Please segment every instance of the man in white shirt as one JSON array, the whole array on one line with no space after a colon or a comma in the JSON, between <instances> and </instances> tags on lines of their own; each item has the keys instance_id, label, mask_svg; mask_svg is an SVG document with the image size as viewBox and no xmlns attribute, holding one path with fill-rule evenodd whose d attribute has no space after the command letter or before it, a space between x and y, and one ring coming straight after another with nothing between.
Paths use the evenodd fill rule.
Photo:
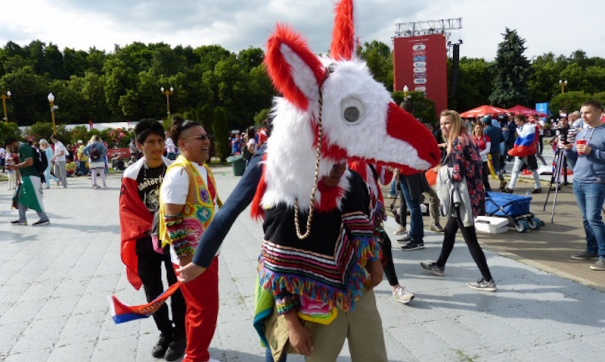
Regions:
<instances>
[{"instance_id":1,"label":"man in white shirt","mask_svg":"<svg viewBox=\"0 0 605 362\"><path fill-rule=\"evenodd\" d=\"M63 188L67 188L66 171L66 160L67 150L63 143L59 140L57 135L52 135L51 139L54 145L54 156L51 161L55 162L55 175L58 179L57 184L62 186Z\"/></svg>"},{"instance_id":2,"label":"man in white shirt","mask_svg":"<svg viewBox=\"0 0 605 362\"><path fill-rule=\"evenodd\" d=\"M166 157L170 160L175 160L176 158L176 146L170 135L169 131L164 134L166 135L165 142Z\"/></svg>"}]
</instances>

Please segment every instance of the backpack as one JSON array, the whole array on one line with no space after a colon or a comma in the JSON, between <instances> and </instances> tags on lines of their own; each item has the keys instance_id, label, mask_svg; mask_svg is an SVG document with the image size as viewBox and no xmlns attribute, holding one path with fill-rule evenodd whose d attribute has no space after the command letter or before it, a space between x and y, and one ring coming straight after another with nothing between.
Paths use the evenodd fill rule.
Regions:
<instances>
[{"instance_id":1,"label":"backpack","mask_svg":"<svg viewBox=\"0 0 605 362\"><path fill-rule=\"evenodd\" d=\"M101 154L100 150L96 147L92 146L90 152L90 157L91 161L95 162L100 160L101 158Z\"/></svg>"},{"instance_id":2,"label":"backpack","mask_svg":"<svg viewBox=\"0 0 605 362\"><path fill-rule=\"evenodd\" d=\"M32 149L35 151L35 157L33 157L34 165L35 169L40 173L43 174L47 168L48 166L48 160L45 152L35 148Z\"/></svg>"}]
</instances>

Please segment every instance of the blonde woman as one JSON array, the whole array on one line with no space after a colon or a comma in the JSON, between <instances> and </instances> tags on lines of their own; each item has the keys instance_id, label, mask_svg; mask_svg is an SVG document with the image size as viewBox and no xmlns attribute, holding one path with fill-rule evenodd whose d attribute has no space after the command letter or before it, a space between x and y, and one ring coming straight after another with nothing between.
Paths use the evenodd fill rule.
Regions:
<instances>
[{"instance_id":1,"label":"blonde woman","mask_svg":"<svg viewBox=\"0 0 605 362\"><path fill-rule=\"evenodd\" d=\"M88 145L83 152L89 159L90 166L92 179L92 189L99 189L97 182L97 171L100 175L103 183L103 188L106 188L105 159L108 152L107 148L103 144L99 136L97 135L93 135Z\"/></svg>"},{"instance_id":2,"label":"blonde woman","mask_svg":"<svg viewBox=\"0 0 605 362\"><path fill-rule=\"evenodd\" d=\"M440 114L440 127L447 144L447 153L441 166L453 167L452 178L454 182L460 182L465 178L471 204L466 207L472 209L473 217L485 214L485 192L482 180L482 160L477 148L468 132L467 126L456 111L446 110ZM478 242L473 218L463 218L458 212L458 217L449 217L444 232L444 239L440 257L436 262L426 263L422 262L421 266L426 270L440 276L444 276L444 267L453 249L457 231L460 230L472 256L482 275L482 279L476 282L468 283L470 288L477 290L495 292L496 285L493 279L484 254Z\"/></svg>"},{"instance_id":3,"label":"blonde woman","mask_svg":"<svg viewBox=\"0 0 605 362\"><path fill-rule=\"evenodd\" d=\"M57 182L60 180L50 173L53 166L52 162L50 162L54 155L54 151L47 140L43 138L39 141L40 149L41 151L45 152L46 157L48 161L48 165L44 173L46 186L43 188L50 189L50 184L51 180Z\"/></svg>"}]
</instances>

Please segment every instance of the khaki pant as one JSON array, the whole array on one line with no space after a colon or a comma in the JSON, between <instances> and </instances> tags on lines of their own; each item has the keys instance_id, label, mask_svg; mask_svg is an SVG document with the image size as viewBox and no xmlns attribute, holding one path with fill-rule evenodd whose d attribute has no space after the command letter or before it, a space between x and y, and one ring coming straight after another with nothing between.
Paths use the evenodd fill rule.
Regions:
<instances>
[{"instance_id":1,"label":"khaki pant","mask_svg":"<svg viewBox=\"0 0 605 362\"><path fill-rule=\"evenodd\" d=\"M381 320L376 304L375 295L372 290L366 290L363 296L358 300L354 311L344 312L340 310L336 319L330 325L319 325L314 338L314 353L305 360L308 362L322 362L335 361L343 347L345 339L348 339L349 348L353 362L387 362L387 356Z\"/></svg>"}]
</instances>

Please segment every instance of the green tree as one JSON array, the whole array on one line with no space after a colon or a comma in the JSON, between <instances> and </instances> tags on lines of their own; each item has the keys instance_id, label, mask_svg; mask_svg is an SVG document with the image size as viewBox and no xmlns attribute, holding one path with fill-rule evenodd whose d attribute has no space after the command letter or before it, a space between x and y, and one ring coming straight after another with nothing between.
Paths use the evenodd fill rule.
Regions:
<instances>
[{"instance_id":1,"label":"green tree","mask_svg":"<svg viewBox=\"0 0 605 362\"><path fill-rule=\"evenodd\" d=\"M3 76L0 82L4 87L4 89L9 89L12 94L11 99L8 105L11 111L10 115L10 119L16 122L21 126L30 125L38 121L45 120L50 120L50 110L47 98L49 91L49 79L36 74L32 66L29 65Z\"/></svg>"},{"instance_id":2,"label":"green tree","mask_svg":"<svg viewBox=\"0 0 605 362\"><path fill-rule=\"evenodd\" d=\"M22 139L21 134L21 132L17 123L13 122L6 122L0 121L0 133L1 137L0 142L2 142L2 147L4 147L4 141L9 137L14 137L18 139Z\"/></svg>"},{"instance_id":3,"label":"green tree","mask_svg":"<svg viewBox=\"0 0 605 362\"><path fill-rule=\"evenodd\" d=\"M230 129L228 121L228 111L223 107L217 107L214 111L214 119L212 123L212 130L214 138L214 148L217 156L224 162L229 155L231 151L229 139L229 134Z\"/></svg>"},{"instance_id":4,"label":"green tree","mask_svg":"<svg viewBox=\"0 0 605 362\"><path fill-rule=\"evenodd\" d=\"M24 133L26 139L31 140L39 140L43 138L50 142L50 138L53 132L52 122L37 122L26 128ZM63 125L57 125L57 133L59 140L64 143L68 143L71 139L70 134Z\"/></svg>"},{"instance_id":5,"label":"green tree","mask_svg":"<svg viewBox=\"0 0 605 362\"><path fill-rule=\"evenodd\" d=\"M553 53L548 53L537 57L532 63L531 67L532 69L530 79L528 83L531 95L529 105L533 105L536 103L548 102L553 96L559 93L557 81L560 79L561 71L563 70L567 63L566 59L557 59Z\"/></svg>"},{"instance_id":6,"label":"green tree","mask_svg":"<svg viewBox=\"0 0 605 362\"><path fill-rule=\"evenodd\" d=\"M457 104L456 108L461 112L474 108L481 105L489 103L489 96L492 87L491 83L492 75L492 71L489 63L483 59L479 58L470 58L464 57L460 59L459 68L459 72L458 85L456 95L456 101L451 104Z\"/></svg>"},{"instance_id":7,"label":"green tree","mask_svg":"<svg viewBox=\"0 0 605 362\"><path fill-rule=\"evenodd\" d=\"M431 100L425 97L423 92L416 91L412 91L407 93L408 98L413 102L413 106L414 110L413 115L424 123L428 123L434 126L437 124L436 112L436 108L435 103ZM392 93L392 97L395 103L400 104L404 101L404 92L396 91Z\"/></svg>"},{"instance_id":8,"label":"green tree","mask_svg":"<svg viewBox=\"0 0 605 362\"><path fill-rule=\"evenodd\" d=\"M588 100L593 99L591 95L582 91L573 91L569 92L563 93L554 96L551 102L550 108L554 114L560 109L565 110L570 113L576 110L580 110L581 105Z\"/></svg>"},{"instance_id":9,"label":"green tree","mask_svg":"<svg viewBox=\"0 0 605 362\"><path fill-rule=\"evenodd\" d=\"M77 126L70 130L69 140L71 143L75 143L79 140L82 140L85 146L87 144L88 140L92 137L87 126Z\"/></svg>"},{"instance_id":10,"label":"green tree","mask_svg":"<svg viewBox=\"0 0 605 362\"><path fill-rule=\"evenodd\" d=\"M375 40L371 42L365 42L363 46L358 49L358 54L361 59L365 60L375 80L384 84L384 85L389 91L393 91L393 81L394 77L393 62L393 55L392 51L387 44Z\"/></svg>"},{"instance_id":11,"label":"green tree","mask_svg":"<svg viewBox=\"0 0 605 362\"><path fill-rule=\"evenodd\" d=\"M527 105L530 98L528 84L531 72L530 62L523 54L526 49L525 45L525 40L518 35L516 30L511 30L506 27L504 35L504 41L499 44L493 71L494 75L491 94L489 98L491 104L506 108L519 104Z\"/></svg>"}]
</instances>

